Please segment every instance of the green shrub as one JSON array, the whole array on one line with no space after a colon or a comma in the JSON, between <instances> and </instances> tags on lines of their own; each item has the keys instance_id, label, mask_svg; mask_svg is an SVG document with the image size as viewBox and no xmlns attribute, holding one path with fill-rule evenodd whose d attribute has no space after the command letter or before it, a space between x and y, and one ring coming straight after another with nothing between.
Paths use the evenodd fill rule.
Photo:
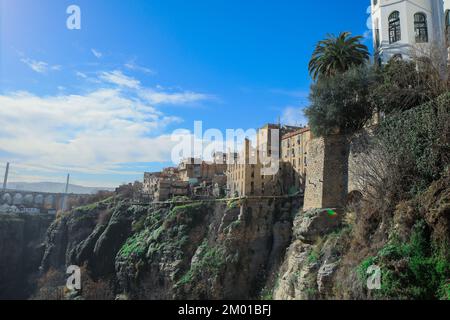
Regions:
<instances>
[{"instance_id":1,"label":"green shrub","mask_svg":"<svg viewBox=\"0 0 450 320\"><path fill-rule=\"evenodd\" d=\"M241 204L240 200L232 199L234 200L229 200L227 203L227 208L229 209L233 209L239 207Z\"/></svg>"},{"instance_id":2,"label":"green shrub","mask_svg":"<svg viewBox=\"0 0 450 320\"><path fill-rule=\"evenodd\" d=\"M377 143L388 157L392 175L398 180L394 184L400 188L395 193L408 193L411 197L421 192L433 182L440 178L450 162L450 126L450 92L424 105L404 112L393 114L386 118L377 132L376 137Z\"/></svg>"},{"instance_id":3,"label":"green shrub","mask_svg":"<svg viewBox=\"0 0 450 320\"><path fill-rule=\"evenodd\" d=\"M132 256L141 257L143 257L145 254L147 246L147 242L146 240L148 236L148 231L144 231L134 235L126 241L126 242L122 247L119 252L119 255L124 258L128 258Z\"/></svg>"},{"instance_id":4,"label":"green shrub","mask_svg":"<svg viewBox=\"0 0 450 320\"><path fill-rule=\"evenodd\" d=\"M312 250L309 255L308 258L308 263L312 264L313 263L317 262L319 260L320 256L320 254L314 250Z\"/></svg>"},{"instance_id":5,"label":"green shrub","mask_svg":"<svg viewBox=\"0 0 450 320\"><path fill-rule=\"evenodd\" d=\"M381 249L376 257L370 257L363 261L358 268L358 274L364 282L367 278L367 269L374 264L378 265L381 269L382 274L381 285L381 290L375 292L375 295L381 298L410 299L435 299L444 298L448 291L448 280L450 277L450 264L444 252L431 243L428 227L424 221L418 221L414 227L409 241L405 243L395 240Z\"/></svg>"},{"instance_id":6,"label":"green shrub","mask_svg":"<svg viewBox=\"0 0 450 320\"><path fill-rule=\"evenodd\" d=\"M178 285L183 285L191 283L198 277L208 276L209 278L213 278L217 276L221 270L224 265L226 260L225 255L225 251L223 247L217 246L210 247L205 240L200 247L200 255L195 263L191 265L190 269L185 275L181 277L177 284Z\"/></svg>"},{"instance_id":7,"label":"green shrub","mask_svg":"<svg viewBox=\"0 0 450 320\"><path fill-rule=\"evenodd\" d=\"M265 287L262 291L261 293L260 300L267 301L275 300L274 299L273 294L273 289L267 288L269 287Z\"/></svg>"},{"instance_id":8,"label":"green shrub","mask_svg":"<svg viewBox=\"0 0 450 320\"><path fill-rule=\"evenodd\" d=\"M200 202L193 203L174 207L167 216L165 220L165 227L169 228L175 225L181 225L192 226L196 225L202 221L206 213L207 213L208 207L204 202Z\"/></svg>"},{"instance_id":9,"label":"green shrub","mask_svg":"<svg viewBox=\"0 0 450 320\"><path fill-rule=\"evenodd\" d=\"M374 265L376 260L376 257L369 257L362 261L360 265L359 265L357 269L357 273L360 279L364 282L366 281L369 275L367 274L367 270L368 270L370 266Z\"/></svg>"}]
</instances>

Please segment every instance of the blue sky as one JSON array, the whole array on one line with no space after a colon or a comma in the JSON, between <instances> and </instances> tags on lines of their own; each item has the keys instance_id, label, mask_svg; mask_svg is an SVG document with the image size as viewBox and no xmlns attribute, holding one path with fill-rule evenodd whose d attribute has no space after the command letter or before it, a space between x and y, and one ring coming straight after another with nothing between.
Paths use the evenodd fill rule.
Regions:
<instances>
[{"instance_id":1,"label":"blue sky","mask_svg":"<svg viewBox=\"0 0 450 320\"><path fill-rule=\"evenodd\" d=\"M367 8L371 2L358 0L336 1L327 0L313 1L164 0L132 1L106 0L0 0L0 171L7 160L11 162L11 181L64 181L65 173L70 172L74 183L92 186L111 186L141 178L144 171L153 171L170 164L171 133L178 128L193 130L194 121L202 120L204 129L215 128L220 130L257 128L268 122L276 122L279 117L287 124L306 123L301 110L306 105L310 80L307 65L315 44L327 34L349 31L355 34L367 34ZM81 30L66 29L67 7L74 4L81 8ZM367 37L366 44L370 46L371 40Z\"/></svg>"}]
</instances>

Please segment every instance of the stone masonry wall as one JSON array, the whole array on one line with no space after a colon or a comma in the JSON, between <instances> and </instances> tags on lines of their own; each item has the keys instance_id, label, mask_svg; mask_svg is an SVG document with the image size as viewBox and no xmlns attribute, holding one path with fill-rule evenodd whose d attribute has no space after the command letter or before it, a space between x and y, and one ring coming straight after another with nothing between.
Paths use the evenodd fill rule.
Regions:
<instances>
[{"instance_id":1,"label":"stone masonry wall","mask_svg":"<svg viewBox=\"0 0 450 320\"><path fill-rule=\"evenodd\" d=\"M308 162L306 178L306 182L304 210L308 210L316 208L340 208L345 205L348 192L348 153L349 147L346 138L341 136L332 136L325 138L318 138L311 140L308 153Z\"/></svg>"},{"instance_id":2,"label":"stone masonry wall","mask_svg":"<svg viewBox=\"0 0 450 320\"><path fill-rule=\"evenodd\" d=\"M322 208L322 203L323 185L321 181L323 181L324 155L324 140L321 138L311 139L309 146L306 173L306 180L304 202L304 210L307 210L315 208Z\"/></svg>"}]
</instances>

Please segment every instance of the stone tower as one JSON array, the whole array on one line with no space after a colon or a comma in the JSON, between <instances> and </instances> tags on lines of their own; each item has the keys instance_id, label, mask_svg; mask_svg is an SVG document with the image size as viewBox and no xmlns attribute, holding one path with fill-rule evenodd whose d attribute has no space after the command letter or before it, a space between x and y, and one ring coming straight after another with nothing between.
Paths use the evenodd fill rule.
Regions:
<instances>
[{"instance_id":1,"label":"stone tower","mask_svg":"<svg viewBox=\"0 0 450 320\"><path fill-rule=\"evenodd\" d=\"M450 8L450 0L372 0L371 9L373 33L375 57L379 62L384 63L394 57L406 59L410 57L413 49L419 53L428 51L432 45L443 50L448 49L448 44L445 38L449 39L450 25L450 18L448 12Z\"/></svg>"}]
</instances>

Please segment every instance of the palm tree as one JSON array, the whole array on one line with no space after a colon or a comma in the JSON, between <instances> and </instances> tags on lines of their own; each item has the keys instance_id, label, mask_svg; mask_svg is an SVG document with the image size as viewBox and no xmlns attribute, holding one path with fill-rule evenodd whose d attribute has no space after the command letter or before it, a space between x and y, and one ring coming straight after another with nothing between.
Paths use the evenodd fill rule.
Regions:
<instances>
[{"instance_id":1,"label":"palm tree","mask_svg":"<svg viewBox=\"0 0 450 320\"><path fill-rule=\"evenodd\" d=\"M369 59L368 48L361 43L362 36L352 37L350 32L344 32L337 36L331 35L317 44L309 64L309 71L315 83L311 87L311 106L307 109L307 113L312 131L316 133L316 137L323 137L323 142L316 140L318 146L323 143L323 154L321 155L323 163L323 177L326 177L327 182L322 184L320 190L315 187L307 186L306 193L322 192L322 206L326 208L341 208L345 206L346 198L348 191L348 168L350 148L349 137L358 128L368 114L366 110L368 104L363 98L368 89L369 78L366 71L363 67ZM321 175L309 174L309 179L320 181Z\"/></svg>"},{"instance_id":2,"label":"palm tree","mask_svg":"<svg viewBox=\"0 0 450 320\"><path fill-rule=\"evenodd\" d=\"M314 51L309 64L309 71L313 79L316 80L321 76L330 77L338 73L342 73L348 70L352 67L361 65L365 63L369 60L369 54L367 46L366 46L360 42L363 37L359 36L352 37L350 32L342 32L339 36L329 35L326 39L319 42Z\"/></svg>"}]
</instances>

